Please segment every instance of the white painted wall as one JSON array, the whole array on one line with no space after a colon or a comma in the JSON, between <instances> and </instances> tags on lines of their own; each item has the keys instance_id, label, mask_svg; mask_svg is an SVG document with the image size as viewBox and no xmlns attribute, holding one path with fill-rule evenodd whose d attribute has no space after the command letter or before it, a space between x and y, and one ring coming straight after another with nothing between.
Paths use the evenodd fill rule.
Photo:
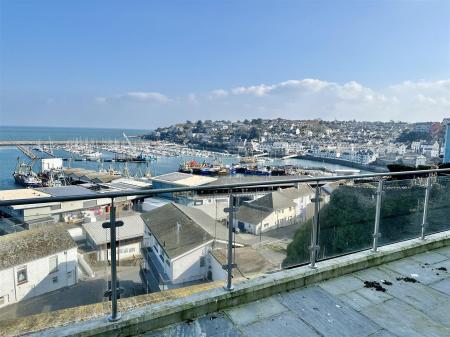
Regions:
<instances>
[{"instance_id":1,"label":"white painted wall","mask_svg":"<svg viewBox=\"0 0 450 337\"><path fill-rule=\"evenodd\" d=\"M210 269L212 273L212 280L214 281L221 280L225 280L227 277L227 273L222 267L221 263L210 253L208 258L209 262L211 268Z\"/></svg>"},{"instance_id":2,"label":"white painted wall","mask_svg":"<svg viewBox=\"0 0 450 337\"><path fill-rule=\"evenodd\" d=\"M62 252L31 261L25 264L6 269L0 271L0 297L5 297L5 302L0 307L49 292L54 291L58 289L76 284L78 276L77 273L78 264L77 255L77 248L75 247L65 252ZM17 272L26 265L28 282L21 284L17 284ZM49 274L49 269L50 265L49 261L52 256L58 256L58 270ZM52 282L55 277L57 278L57 282Z\"/></svg>"},{"instance_id":3,"label":"white painted wall","mask_svg":"<svg viewBox=\"0 0 450 337\"><path fill-rule=\"evenodd\" d=\"M260 234L261 226L262 223L262 231L263 233L273 229L290 225L294 222L297 215L296 207L291 207L280 210L275 211L265 218L260 222L256 224L249 223L238 219L236 219L235 226L238 226L239 222L243 222L245 230L250 233L255 234ZM254 209L255 213L259 210Z\"/></svg>"},{"instance_id":4,"label":"white painted wall","mask_svg":"<svg viewBox=\"0 0 450 337\"><path fill-rule=\"evenodd\" d=\"M171 260L172 278L172 282L176 284L198 280L206 278L208 269L208 265L207 256L209 252L212 248L212 241L207 243L195 249L194 249L175 259ZM200 265L200 261L203 256L204 261L203 266Z\"/></svg>"},{"instance_id":5,"label":"white painted wall","mask_svg":"<svg viewBox=\"0 0 450 337\"><path fill-rule=\"evenodd\" d=\"M130 258L141 256L141 242L134 242L136 243L120 244L119 243L119 247L116 250L116 255L117 259L121 260L132 259ZM110 260L111 258L111 249L108 249L108 255L107 255L105 247L105 244L103 248L98 248L97 253L97 260L100 261L106 261L108 256Z\"/></svg>"}]
</instances>

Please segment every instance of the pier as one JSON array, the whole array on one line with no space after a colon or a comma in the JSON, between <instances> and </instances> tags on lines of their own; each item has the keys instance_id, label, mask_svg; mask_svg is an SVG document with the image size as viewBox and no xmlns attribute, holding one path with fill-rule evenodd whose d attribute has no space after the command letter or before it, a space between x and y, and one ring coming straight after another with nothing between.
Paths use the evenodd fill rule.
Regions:
<instances>
[{"instance_id":1,"label":"pier","mask_svg":"<svg viewBox=\"0 0 450 337\"><path fill-rule=\"evenodd\" d=\"M0 146L23 146L46 145L69 145L74 143L74 141L72 140L64 140L56 141L54 140L50 141L30 140L4 140L0 141ZM84 144L109 145L117 143L117 141L113 140L106 140L98 141L100 140L90 141L83 141Z\"/></svg>"}]
</instances>

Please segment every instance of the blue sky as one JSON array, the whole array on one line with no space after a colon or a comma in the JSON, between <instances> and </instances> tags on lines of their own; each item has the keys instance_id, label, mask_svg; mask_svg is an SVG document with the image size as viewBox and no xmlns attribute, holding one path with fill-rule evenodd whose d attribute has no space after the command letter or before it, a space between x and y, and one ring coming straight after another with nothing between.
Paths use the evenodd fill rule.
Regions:
<instances>
[{"instance_id":1,"label":"blue sky","mask_svg":"<svg viewBox=\"0 0 450 337\"><path fill-rule=\"evenodd\" d=\"M362 1L69 1L40 1L0 0L0 124L11 125L91 126L149 128L189 119L236 119L259 117L390 120L438 120L450 115L450 1Z\"/></svg>"}]
</instances>

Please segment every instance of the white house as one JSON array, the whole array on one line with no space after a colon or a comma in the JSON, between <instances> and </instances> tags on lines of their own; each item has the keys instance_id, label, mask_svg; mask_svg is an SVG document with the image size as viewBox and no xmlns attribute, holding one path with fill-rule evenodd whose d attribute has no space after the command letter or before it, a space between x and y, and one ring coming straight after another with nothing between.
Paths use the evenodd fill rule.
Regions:
<instances>
[{"instance_id":1,"label":"white house","mask_svg":"<svg viewBox=\"0 0 450 337\"><path fill-rule=\"evenodd\" d=\"M78 275L77 245L66 230L59 226L45 226L45 227L13 233L0 237L0 307L76 284Z\"/></svg>"},{"instance_id":2,"label":"white house","mask_svg":"<svg viewBox=\"0 0 450 337\"><path fill-rule=\"evenodd\" d=\"M309 185L305 184L298 184L297 186L280 190L282 194L293 201L296 205L296 215L301 218L305 219L306 215L306 207L311 203L311 199L314 197L315 193L314 189L312 189Z\"/></svg>"},{"instance_id":3,"label":"white house","mask_svg":"<svg viewBox=\"0 0 450 337\"><path fill-rule=\"evenodd\" d=\"M212 236L197 223L198 219L195 219L185 211L185 207L171 203L141 215L146 225L144 232L144 253L147 286L153 282L153 286L160 289L165 289L178 286L184 283L194 282L208 278L208 267L206 261L206 257L211 249L214 240Z\"/></svg>"},{"instance_id":4,"label":"white house","mask_svg":"<svg viewBox=\"0 0 450 337\"><path fill-rule=\"evenodd\" d=\"M118 260L122 260L131 259L141 255L141 246L143 238L144 228L144 223L142 219L139 215L133 215L116 219L119 221L123 221L124 225L117 228L116 232L117 242L116 255ZM110 239L110 230L102 227L102 222L93 222L83 224L82 227L86 234L86 241L89 246L96 250L96 256L98 261L109 261L111 256Z\"/></svg>"},{"instance_id":5,"label":"white house","mask_svg":"<svg viewBox=\"0 0 450 337\"><path fill-rule=\"evenodd\" d=\"M277 228L290 225L294 223L297 214L296 205L291 198L285 195L280 191L275 191L265 195L262 197L244 204L240 206L236 214L236 221L234 226L236 226L242 231L254 234L258 234Z\"/></svg>"}]
</instances>

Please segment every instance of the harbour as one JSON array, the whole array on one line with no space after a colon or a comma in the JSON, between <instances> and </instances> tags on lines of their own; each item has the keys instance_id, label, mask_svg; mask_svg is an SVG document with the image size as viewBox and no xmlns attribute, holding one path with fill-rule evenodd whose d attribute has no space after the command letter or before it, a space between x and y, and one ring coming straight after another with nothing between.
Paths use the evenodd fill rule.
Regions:
<instances>
[{"instance_id":1,"label":"harbour","mask_svg":"<svg viewBox=\"0 0 450 337\"><path fill-rule=\"evenodd\" d=\"M65 170L71 168L89 170L96 172L114 172L123 177L141 179L146 176L155 176L177 171L183 171L183 165L192 162L199 166L199 170L188 171L191 173L205 175L279 175L300 174L319 175L327 174L331 175L337 172L346 174L363 173L369 173L364 170L356 170L348 166L329 163L319 163L315 160L292 158L269 158L265 156L243 157L233 154L194 149L174 143L145 141L135 138L146 131L139 130L70 129L66 134L79 136L64 139L60 129L54 128L17 128L15 134L16 140L10 134L12 127L0 127L0 160L2 164L0 168L0 189L13 189L23 187L14 179L13 174L18 168L18 161L23 163L21 170L31 170L35 173L42 171L41 159L61 158ZM58 180L57 175L52 175L44 179L54 179ZM10 132L4 132L5 128Z\"/></svg>"}]
</instances>

